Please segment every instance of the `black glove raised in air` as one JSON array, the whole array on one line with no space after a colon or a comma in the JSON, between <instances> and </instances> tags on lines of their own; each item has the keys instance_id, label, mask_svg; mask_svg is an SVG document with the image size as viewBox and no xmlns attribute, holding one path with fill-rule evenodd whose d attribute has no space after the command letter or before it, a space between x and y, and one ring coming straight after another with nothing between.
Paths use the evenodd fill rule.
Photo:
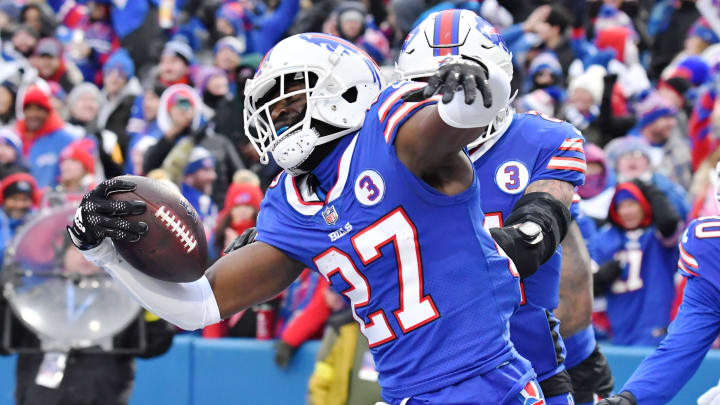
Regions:
<instances>
[{"instance_id":1,"label":"black glove raised in air","mask_svg":"<svg viewBox=\"0 0 720 405\"><path fill-rule=\"evenodd\" d=\"M469 105L475 101L478 91L483 99L483 105L488 109L492 104L492 96L488 80L488 71L480 62L462 55L461 59L446 64L440 67L436 73L427 79L427 86L409 93L403 97L403 100L413 102L424 100L438 94L442 95L442 102L446 104L451 102L455 95L455 92L462 89L464 93L464 102Z\"/></svg>"},{"instance_id":2,"label":"black glove raised in air","mask_svg":"<svg viewBox=\"0 0 720 405\"><path fill-rule=\"evenodd\" d=\"M117 201L109 198L111 194L134 191L136 187L134 183L123 180L111 179L103 182L84 196L76 213L72 225L67 227L67 231L76 247L83 251L98 246L107 235L115 240L134 242L140 239L147 231L147 224L143 222L128 221L124 216L142 214L146 208L144 201Z\"/></svg>"}]
</instances>

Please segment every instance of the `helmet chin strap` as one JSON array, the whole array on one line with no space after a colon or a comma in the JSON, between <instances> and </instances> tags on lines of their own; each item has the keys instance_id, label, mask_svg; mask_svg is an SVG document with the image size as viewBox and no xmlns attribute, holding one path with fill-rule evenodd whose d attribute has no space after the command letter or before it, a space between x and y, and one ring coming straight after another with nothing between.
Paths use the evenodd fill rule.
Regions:
<instances>
[{"instance_id":1,"label":"helmet chin strap","mask_svg":"<svg viewBox=\"0 0 720 405\"><path fill-rule=\"evenodd\" d=\"M307 171L299 168L312 154L316 147L333 141L357 130L359 126L349 128L327 135L321 135L315 128L311 127L311 119L308 119L301 129L286 135L276 142L271 151L277 164L290 174L295 176L309 172Z\"/></svg>"}]
</instances>

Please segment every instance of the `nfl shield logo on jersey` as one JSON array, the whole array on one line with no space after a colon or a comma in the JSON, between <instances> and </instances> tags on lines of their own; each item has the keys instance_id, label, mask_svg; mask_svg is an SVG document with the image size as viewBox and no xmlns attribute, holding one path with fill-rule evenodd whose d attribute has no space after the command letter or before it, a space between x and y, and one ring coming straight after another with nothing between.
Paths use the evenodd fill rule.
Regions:
<instances>
[{"instance_id":1,"label":"nfl shield logo on jersey","mask_svg":"<svg viewBox=\"0 0 720 405\"><path fill-rule=\"evenodd\" d=\"M329 205L331 206L326 207L322 214L323 218L327 225L335 225L338 219L338 215L333 205Z\"/></svg>"},{"instance_id":2,"label":"nfl shield logo on jersey","mask_svg":"<svg viewBox=\"0 0 720 405\"><path fill-rule=\"evenodd\" d=\"M519 398L523 405L545 405L546 403L542 394L536 382L534 381L529 381L519 395Z\"/></svg>"}]
</instances>

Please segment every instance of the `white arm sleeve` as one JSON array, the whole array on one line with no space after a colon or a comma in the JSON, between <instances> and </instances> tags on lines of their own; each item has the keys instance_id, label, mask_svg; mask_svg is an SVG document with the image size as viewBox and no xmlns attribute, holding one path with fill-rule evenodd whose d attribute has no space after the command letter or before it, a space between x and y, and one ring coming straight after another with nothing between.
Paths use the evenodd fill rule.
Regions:
<instances>
[{"instance_id":1,"label":"white arm sleeve","mask_svg":"<svg viewBox=\"0 0 720 405\"><path fill-rule=\"evenodd\" d=\"M457 128L478 128L486 126L493 122L500 111L508 106L510 97L511 86L509 77L501 68L494 64L489 62L484 62L488 70L488 79L489 89L492 95L492 105L486 109L483 103L483 98L479 90L477 92L476 97L473 103L469 105L465 103L464 93L462 89L456 92L452 100L448 103L439 102L437 108L441 119L448 125Z\"/></svg>"},{"instance_id":2,"label":"white arm sleeve","mask_svg":"<svg viewBox=\"0 0 720 405\"><path fill-rule=\"evenodd\" d=\"M116 250L110 238L105 238L99 246L82 252L86 259L98 266L103 267L117 282L121 283L140 304L149 311L185 330L194 330L216 323L221 320L218 306L210 284L205 275L195 281L187 283L176 283L159 280L142 273L124 260Z\"/></svg>"}]
</instances>

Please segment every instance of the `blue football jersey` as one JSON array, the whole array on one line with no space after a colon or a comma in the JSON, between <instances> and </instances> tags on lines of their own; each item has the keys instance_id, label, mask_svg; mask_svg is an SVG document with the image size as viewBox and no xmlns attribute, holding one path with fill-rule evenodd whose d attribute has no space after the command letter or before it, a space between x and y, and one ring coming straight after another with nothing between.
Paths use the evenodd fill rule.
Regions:
<instances>
[{"instance_id":1,"label":"blue football jersey","mask_svg":"<svg viewBox=\"0 0 720 405\"><path fill-rule=\"evenodd\" d=\"M680 255L680 259L678 262L678 268L681 274L686 277L700 277L705 279L716 288L720 291L720 266L717 265L717 261L720 256L720 244L717 238L720 238L720 216L711 216L709 217L702 217L692 221L684 232L679 245Z\"/></svg>"},{"instance_id":2,"label":"blue football jersey","mask_svg":"<svg viewBox=\"0 0 720 405\"><path fill-rule=\"evenodd\" d=\"M676 246L666 246L659 239L656 229L652 227L630 231L625 231L616 226L607 225L596 233L589 245L591 257L600 265L612 259L618 259L623 265L622 272L606 293L607 301L607 313L610 321L613 337L613 343L624 345L643 345L656 346L666 334L675 291L674 284L674 276L678 259L678 250Z\"/></svg>"},{"instance_id":3,"label":"blue football jersey","mask_svg":"<svg viewBox=\"0 0 720 405\"><path fill-rule=\"evenodd\" d=\"M676 318L670 325L668 335L660 344L657 350L644 360L622 389L634 393L638 403L659 404L669 402L695 373L720 331L720 269L717 258L720 253L720 217L702 217L691 222L683 235L680 245L680 256L678 267L680 274L688 278L683 295L683 299Z\"/></svg>"},{"instance_id":4,"label":"blue football jersey","mask_svg":"<svg viewBox=\"0 0 720 405\"><path fill-rule=\"evenodd\" d=\"M398 127L417 110L438 101L404 102L400 96L419 85L405 82L386 89L368 109L363 126L357 133L344 137L332 153L309 175L293 177L283 173L274 180L263 201L257 222L258 240L269 244L324 275L334 290L348 298L361 331L369 340L384 398L402 398L439 389L493 370L519 356L509 339L509 319L520 303L520 286L517 272L510 260L498 252L497 246L483 226L480 186L477 178L465 192L452 196L442 194L415 176L397 157L393 143ZM535 376L530 364L522 359L527 381ZM508 393L517 380L497 389Z\"/></svg>"},{"instance_id":5,"label":"blue football jersey","mask_svg":"<svg viewBox=\"0 0 720 405\"><path fill-rule=\"evenodd\" d=\"M527 186L537 180L562 180L577 186L584 184L585 162L583 148L584 138L571 124L543 115L531 113L514 115L509 126L502 134L471 150L470 155L478 174L482 192L481 206L485 214L485 226L489 228L502 226L503 220L509 216L516 202L522 197ZM553 376L564 369L562 362L565 350L559 331L559 322L551 312L557 307L561 266L561 251L559 245L557 251L535 274L523 280L524 297L522 306L511 318L511 338L520 354L532 363L540 381Z\"/></svg>"}]
</instances>

